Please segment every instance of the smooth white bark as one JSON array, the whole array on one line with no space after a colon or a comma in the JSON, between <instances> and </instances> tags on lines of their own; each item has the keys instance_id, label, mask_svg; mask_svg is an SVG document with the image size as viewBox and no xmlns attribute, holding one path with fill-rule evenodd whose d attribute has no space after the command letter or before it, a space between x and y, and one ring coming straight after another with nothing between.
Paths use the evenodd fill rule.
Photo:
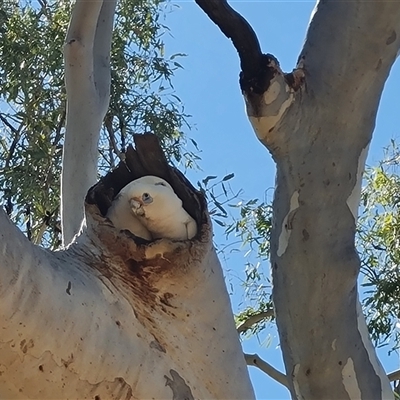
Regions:
<instances>
[{"instance_id":1,"label":"smooth white bark","mask_svg":"<svg viewBox=\"0 0 400 400\"><path fill-rule=\"evenodd\" d=\"M282 373L265 361L260 358L257 354L245 354L246 363L250 366L254 366L258 368L270 377L279 383L288 388L289 387L287 376Z\"/></svg>"},{"instance_id":2,"label":"smooth white bark","mask_svg":"<svg viewBox=\"0 0 400 400\"><path fill-rule=\"evenodd\" d=\"M270 89L263 96L246 97L247 110L257 136L271 152L277 164L277 184L274 201L274 218L271 242L271 259L273 278L273 295L276 317L285 364L293 399L392 399L393 395L387 378L374 351L366 330L364 318L359 308L357 281L360 264L354 245L357 210L360 199L361 178L368 149L374 127L376 114L383 87L400 47L400 2L363 1L343 2L325 0L317 4L297 66L303 69L305 80L301 90L294 92L282 78L278 70Z\"/></svg>"},{"instance_id":3,"label":"smooth white bark","mask_svg":"<svg viewBox=\"0 0 400 400\"><path fill-rule=\"evenodd\" d=\"M84 215L83 203L88 189L97 181L98 145L101 126L109 104L110 82L110 53L112 29L116 0L95 0L91 1L77 0L72 14L64 48L65 68L65 77L67 97L67 110L65 140L63 150L63 165L61 181L61 213L63 244L67 245L78 232L81 226Z\"/></svg>"},{"instance_id":4,"label":"smooth white bark","mask_svg":"<svg viewBox=\"0 0 400 400\"><path fill-rule=\"evenodd\" d=\"M50 252L33 245L13 226L4 212L0 209L0 397L20 399L182 399L253 399L254 395L234 322L221 268L212 243L212 234L208 217L204 216L200 234L193 241L175 242L163 239L146 245L138 245L131 237L118 231L100 213L95 205L87 205L86 219L82 207L88 187L96 181L97 147L100 127L109 102L109 53L115 1L92 1L78 0L73 11L64 51L66 64L67 106L67 123L63 157L62 194L63 244L68 245L64 251ZM76 237L83 219L85 223Z\"/></svg>"},{"instance_id":5,"label":"smooth white bark","mask_svg":"<svg viewBox=\"0 0 400 400\"><path fill-rule=\"evenodd\" d=\"M0 398L41 399L89 398L112 399L183 398L250 399L254 397L230 308L221 268L212 245L212 237L206 226L200 241L196 243L175 243L163 240L146 247L136 246L132 239L124 235L118 236L116 230L100 216L94 214L88 217L88 229L65 251L52 253L32 245L10 222L4 213L0 212L1 239L0 246Z\"/></svg>"}]
</instances>

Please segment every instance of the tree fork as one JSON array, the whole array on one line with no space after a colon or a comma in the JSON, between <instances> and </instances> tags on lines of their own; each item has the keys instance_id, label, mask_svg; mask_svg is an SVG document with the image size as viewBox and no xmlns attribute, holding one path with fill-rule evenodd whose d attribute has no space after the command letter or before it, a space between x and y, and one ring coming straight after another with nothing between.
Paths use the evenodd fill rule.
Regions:
<instances>
[{"instance_id":1,"label":"tree fork","mask_svg":"<svg viewBox=\"0 0 400 400\"><path fill-rule=\"evenodd\" d=\"M389 382L372 347L358 299L357 280L360 264L354 244L355 230L363 170L374 126L376 113L383 87L400 47L400 3L370 2L340 2L325 0L319 2L309 27L307 38L296 68L291 75L283 74L274 56L240 52L235 42L251 30L253 39L255 34L247 24L239 24L226 12L229 22L220 27L221 15L227 7L225 1L214 0L206 12L228 37L234 30L233 42L239 53L242 68L249 64L251 56L255 66L264 56L264 81L258 86L251 82L245 86L243 80L246 75L242 70L242 86L249 119L258 137L271 153L277 164L277 175L273 209L273 227L271 237L271 261L273 280L273 298L279 335L292 397L298 399L388 399L393 397Z\"/></svg>"},{"instance_id":2,"label":"tree fork","mask_svg":"<svg viewBox=\"0 0 400 400\"><path fill-rule=\"evenodd\" d=\"M4 212L0 212L1 231L0 236L0 358L3 364L0 379L0 397L5 398L84 398L122 399L129 398L210 398L253 399L254 395L237 333L221 268L213 245L211 224L204 197L190 185L180 172L169 166L154 135L135 136L136 149L128 148L126 160L89 190L86 200L86 226L64 251L50 252L33 245L10 222ZM135 237L127 231L118 231L104 215L118 191L133 179L153 173L168 180L182 199L186 209L197 221L199 233L192 241L175 241L164 239L149 242Z\"/></svg>"},{"instance_id":3,"label":"tree fork","mask_svg":"<svg viewBox=\"0 0 400 400\"><path fill-rule=\"evenodd\" d=\"M230 7L226 0L196 0L196 2L213 22L217 25L225 36L230 38L239 55L241 69L239 83L245 100L247 113L259 140L265 144L274 155L274 149L278 147L276 144L270 143L268 134L272 131L294 100L294 93L302 88L305 77L301 61L292 73L285 73L281 70L277 58L271 54L263 54L256 34L248 22L238 13Z\"/></svg>"}]
</instances>

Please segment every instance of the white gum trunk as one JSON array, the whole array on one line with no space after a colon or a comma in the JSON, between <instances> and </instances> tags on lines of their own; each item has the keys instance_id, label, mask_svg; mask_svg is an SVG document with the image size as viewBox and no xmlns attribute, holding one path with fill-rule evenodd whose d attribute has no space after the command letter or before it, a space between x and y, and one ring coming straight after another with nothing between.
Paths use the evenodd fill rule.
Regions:
<instances>
[{"instance_id":1,"label":"white gum trunk","mask_svg":"<svg viewBox=\"0 0 400 400\"><path fill-rule=\"evenodd\" d=\"M98 147L99 138L103 120L108 108L111 78L110 73L110 54L112 30L116 0L95 0L91 1L77 0L73 10L64 48L66 90L67 94L67 114L65 138L63 149L63 166L61 180L61 213L63 244L68 245L80 229L84 216L83 204L87 191L97 181Z\"/></svg>"},{"instance_id":2,"label":"white gum trunk","mask_svg":"<svg viewBox=\"0 0 400 400\"><path fill-rule=\"evenodd\" d=\"M212 244L212 236L208 226L204 224L201 238L194 243L174 242L162 240L148 246L137 246L130 237L118 233L106 220L96 213L95 206L89 206L88 227L66 251L52 253L34 246L10 223L4 213L0 212L1 231L0 260L0 398L31 399L79 398L104 399L250 399L254 397L240 343L236 332L221 268Z\"/></svg>"},{"instance_id":3,"label":"white gum trunk","mask_svg":"<svg viewBox=\"0 0 400 400\"><path fill-rule=\"evenodd\" d=\"M253 399L254 395L235 325L221 267L212 243L211 224L209 218L198 228L202 230L193 241L179 242L162 239L149 244L138 244L127 234L118 232L101 214L95 205L87 205L85 218L83 203L89 187L97 181L97 147L103 119L108 107L110 87L110 71L109 60L115 0L77 0L71 20L64 49L68 103L66 132L63 155L62 190L62 227L64 250L57 252L46 251L29 242L0 209L0 399L187 399ZM181 193L187 193L186 202L195 209L197 194L181 185ZM162 152L149 161L150 155L144 150L139 158L146 165L162 160ZM160 170L150 164L154 171L168 174L165 160ZM100 191L100 197L110 202L115 196ZM124 179L136 168L125 167ZM120 190L113 186L108 188L114 195ZM194 214L207 211L194 209Z\"/></svg>"},{"instance_id":4,"label":"white gum trunk","mask_svg":"<svg viewBox=\"0 0 400 400\"><path fill-rule=\"evenodd\" d=\"M360 263L354 244L358 204L360 200L361 180L368 149L375 123L375 118L383 87L400 47L400 2L354 2L320 1L316 7L298 67L304 75L302 89L296 92L291 89L278 71L266 93L259 97L246 96L248 114L257 136L271 152L277 164L277 174L271 247L271 260L273 279L273 297L282 351L293 398L310 400L335 399L393 399L393 394L387 378L370 342L357 295L357 279Z\"/></svg>"}]
</instances>

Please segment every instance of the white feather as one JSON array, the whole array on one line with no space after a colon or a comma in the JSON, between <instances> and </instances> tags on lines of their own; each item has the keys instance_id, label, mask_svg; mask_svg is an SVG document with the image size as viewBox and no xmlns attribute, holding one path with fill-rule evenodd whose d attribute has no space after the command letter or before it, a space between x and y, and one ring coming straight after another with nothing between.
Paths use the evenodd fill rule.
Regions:
<instances>
[{"instance_id":1,"label":"white feather","mask_svg":"<svg viewBox=\"0 0 400 400\"><path fill-rule=\"evenodd\" d=\"M111 205L107 213L106 217L110 219L116 229L121 230L129 230L133 234L139 237L143 238L147 240L151 240L152 236L146 227L141 223L137 217L133 212L130 205L130 200L129 195L126 190L127 186L125 186L119 193L114 200Z\"/></svg>"},{"instance_id":2,"label":"white feather","mask_svg":"<svg viewBox=\"0 0 400 400\"><path fill-rule=\"evenodd\" d=\"M192 239L197 233L197 225L195 221L183 208L181 199L176 195L169 183L161 178L153 176L145 176L132 182L123 188L124 191L130 199L131 209L136 215L138 219L147 229L150 232L153 239L164 238L179 240L185 240ZM149 199L147 203L143 198ZM143 197L144 193L147 196Z\"/></svg>"}]
</instances>

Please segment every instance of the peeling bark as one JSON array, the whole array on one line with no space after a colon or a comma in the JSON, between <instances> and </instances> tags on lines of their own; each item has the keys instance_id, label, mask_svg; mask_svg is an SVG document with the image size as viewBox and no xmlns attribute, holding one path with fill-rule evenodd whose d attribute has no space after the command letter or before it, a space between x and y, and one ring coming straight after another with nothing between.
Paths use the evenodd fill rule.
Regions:
<instances>
[{"instance_id":1,"label":"peeling bark","mask_svg":"<svg viewBox=\"0 0 400 400\"><path fill-rule=\"evenodd\" d=\"M206 210L204 198L187 183L179 172L167 166L158 144L151 135L137 138L137 149L128 151L127 160L89 191L86 206L86 225L67 249L57 252L49 252L33 245L10 222L4 212L0 212L1 235L0 252L0 398L42 398L143 399L213 398L250 399L254 397L234 322L221 268L212 243L211 223ZM194 214L199 225L199 233L193 241L172 241L163 239L152 242L140 241L126 231L118 232L104 216L107 206L120 186L126 184L138 174L152 174L156 170L167 178L177 192L186 193L184 203L194 198L187 210ZM158 160L148 167L144 149Z\"/></svg>"},{"instance_id":2,"label":"peeling bark","mask_svg":"<svg viewBox=\"0 0 400 400\"><path fill-rule=\"evenodd\" d=\"M300 56L306 77L306 89L295 94L294 101L281 119L263 140L277 161L277 184L274 201L274 223L271 245L272 250L271 259L274 285L273 294L277 321L286 368L293 377L292 394L304 399L357 398L387 399L394 398L388 381L372 347L359 306L357 291L357 279L360 263L354 244L357 210L360 198L361 180L368 147L374 127L376 113L383 87L400 45L398 38L388 46L385 41L400 29L400 7L398 3L339 3L326 1L319 4L310 26L305 46ZM327 41L327 37L339 19L343 28ZM292 200L295 193L298 198L298 207L293 211ZM284 235L288 239L283 252L280 239Z\"/></svg>"},{"instance_id":3,"label":"peeling bark","mask_svg":"<svg viewBox=\"0 0 400 400\"><path fill-rule=\"evenodd\" d=\"M273 56L265 55L264 74L259 76L260 82L242 86L250 121L259 139L271 153L277 165L277 175L273 209L274 216L271 243L271 261L273 280L273 297L278 330L292 397L296 399L394 399L389 382L373 349L358 300L357 281L360 265L354 242L362 175L381 94L391 67L400 49L400 2L342 2L321 0L316 7L296 69L290 74L284 74ZM261 93L253 88L262 86L266 89Z\"/></svg>"}]
</instances>

